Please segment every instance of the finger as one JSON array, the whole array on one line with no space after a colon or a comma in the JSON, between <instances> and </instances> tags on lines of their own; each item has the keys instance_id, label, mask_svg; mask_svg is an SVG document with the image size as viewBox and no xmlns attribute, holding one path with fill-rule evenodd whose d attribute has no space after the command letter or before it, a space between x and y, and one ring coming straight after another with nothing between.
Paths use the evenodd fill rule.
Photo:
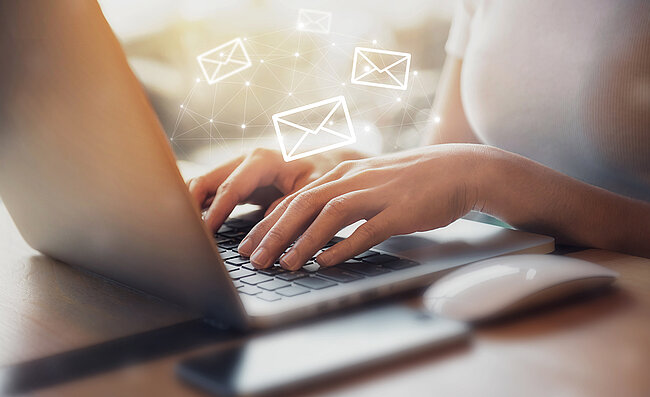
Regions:
<instances>
[{"instance_id":1,"label":"finger","mask_svg":"<svg viewBox=\"0 0 650 397\"><path fill-rule=\"evenodd\" d=\"M198 205L200 209L205 209L210 205L207 202L214 194L219 186L233 171L238 166L242 163L244 157L239 157L219 167L204 175L190 179L187 183L187 185L194 202Z\"/></svg>"},{"instance_id":2,"label":"finger","mask_svg":"<svg viewBox=\"0 0 650 397\"><path fill-rule=\"evenodd\" d=\"M252 254L259 245L264 236L268 233L271 228L280 218L289 207L293 200L300 195L310 191L315 188L330 184L341 179L342 175L351 167L352 162L344 162L318 179L308 184L283 198L279 199L270 206L274 207L266 211L265 218L256 225L240 243L238 250L241 255L248 257L252 256ZM340 194L346 193L343 190ZM293 238L297 237L296 234Z\"/></svg>"},{"instance_id":3,"label":"finger","mask_svg":"<svg viewBox=\"0 0 650 397\"><path fill-rule=\"evenodd\" d=\"M369 249L392 236L397 228L399 217L398 212L390 208L384 210L357 228L350 236L321 253L316 259L319 265L326 267L335 265L353 257Z\"/></svg>"},{"instance_id":4,"label":"finger","mask_svg":"<svg viewBox=\"0 0 650 397\"><path fill-rule=\"evenodd\" d=\"M273 181L278 168L264 163L271 159L258 156L249 156L218 186L213 200L206 214L205 220L207 225L212 231L216 231L227 218L236 206L249 196L257 187L269 185Z\"/></svg>"},{"instance_id":5,"label":"finger","mask_svg":"<svg viewBox=\"0 0 650 397\"><path fill-rule=\"evenodd\" d=\"M373 217L383 209L383 203L379 202L371 190L364 190L347 193L330 200L323 208L316 218L301 235L293 246L280 260L282 267L291 270L296 270L302 266L336 234L343 228L359 220Z\"/></svg>"},{"instance_id":6,"label":"finger","mask_svg":"<svg viewBox=\"0 0 650 397\"><path fill-rule=\"evenodd\" d=\"M329 200L346 192L344 184L337 182L332 182L304 192L298 195L287 205L285 210L279 206L272 214L253 228L247 237L254 248L250 257L252 265L258 268L264 268L270 266L284 251L307 227L316 217ZM241 242L243 247L246 242Z\"/></svg>"}]
</instances>

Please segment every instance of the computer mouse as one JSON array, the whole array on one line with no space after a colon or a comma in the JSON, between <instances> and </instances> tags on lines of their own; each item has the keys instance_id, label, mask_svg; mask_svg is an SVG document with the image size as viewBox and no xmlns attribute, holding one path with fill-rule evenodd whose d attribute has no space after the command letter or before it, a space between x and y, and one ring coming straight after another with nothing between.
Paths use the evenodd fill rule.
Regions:
<instances>
[{"instance_id":1,"label":"computer mouse","mask_svg":"<svg viewBox=\"0 0 650 397\"><path fill-rule=\"evenodd\" d=\"M442 277L424 293L424 305L433 313L447 318L469 322L490 320L541 305L589 290L611 284L618 277L618 273L590 262L565 256L524 254L498 257L469 264Z\"/></svg>"}]
</instances>

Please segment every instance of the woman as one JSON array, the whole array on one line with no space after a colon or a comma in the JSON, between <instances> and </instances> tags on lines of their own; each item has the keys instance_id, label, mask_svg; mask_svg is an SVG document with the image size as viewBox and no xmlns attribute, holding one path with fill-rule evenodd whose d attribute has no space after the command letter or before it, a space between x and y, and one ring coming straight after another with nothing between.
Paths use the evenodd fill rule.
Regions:
<instances>
[{"instance_id":1,"label":"woman","mask_svg":"<svg viewBox=\"0 0 650 397\"><path fill-rule=\"evenodd\" d=\"M321 253L316 260L323 266L332 266L367 249L390 236L443 227L473 209L491 214L518 228L555 236L560 242L620 251L650 257L650 32L650 1L575 0L481 1L460 3L446 48L449 55L445 63L433 110L434 120L426 146L419 149L372 158L353 151L339 150L286 163L276 151L258 150L188 182L189 188L198 205L207 210L206 223L216 231L238 203L251 202L268 206L268 214L241 243L239 249L258 268L270 267L297 237L297 243L279 259L283 267L297 269L343 227L360 219L368 219L353 235ZM157 121L97 3L70 0L53 2L0 2L0 47L6 55L0 62L0 123L27 113L26 129L32 120L48 120L75 128L92 128L98 122L106 129L158 128ZM60 115L51 109L76 109Z\"/></svg>"},{"instance_id":2,"label":"woman","mask_svg":"<svg viewBox=\"0 0 650 397\"><path fill-rule=\"evenodd\" d=\"M650 257L650 13L650 3L643 0L613 2L606 0L494 2L460 2L446 47L447 53L433 111L434 119L426 147L373 158L352 151L341 151L285 163L276 151L256 150L187 183L196 202L207 211L206 222L215 231L240 202L268 205L267 215L241 243L238 250L258 268L270 267L278 259L286 269L297 270L343 227L361 219L368 220L348 238L321 253L316 260L322 266L332 266L362 252L393 235L433 229L446 225L473 209L498 217L516 228L555 236L558 242L612 250ZM286 254L282 253L297 238L295 244Z\"/></svg>"}]
</instances>

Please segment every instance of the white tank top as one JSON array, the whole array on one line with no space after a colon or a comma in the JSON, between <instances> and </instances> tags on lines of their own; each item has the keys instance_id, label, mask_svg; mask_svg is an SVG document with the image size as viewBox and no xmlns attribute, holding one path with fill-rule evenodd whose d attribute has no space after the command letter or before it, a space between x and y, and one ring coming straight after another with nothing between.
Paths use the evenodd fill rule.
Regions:
<instances>
[{"instance_id":1,"label":"white tank top","mask_svg":"<svg viewBox=\"0 0 650 397\"><path fill-rule=\"evenodd\" d=\"M461 1L453 21L446 49L449 54L463 59L461 90L463 105L469 121L478 138L485 143L518 153L578 179L630 197L650 201L650 0L467 0Z\"/></svg>"}]
</instances>

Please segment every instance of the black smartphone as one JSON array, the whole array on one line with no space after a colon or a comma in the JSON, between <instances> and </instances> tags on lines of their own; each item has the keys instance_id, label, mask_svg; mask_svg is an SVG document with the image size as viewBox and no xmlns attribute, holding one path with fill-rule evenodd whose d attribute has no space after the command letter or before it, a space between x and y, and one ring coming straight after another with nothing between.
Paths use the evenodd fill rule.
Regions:
<instances>
[{"instance_id":1,"label":"black smartphone","mask_svg":"<svg viewBox=\"0 0 650 397\"><path fill-rule=\"evenodd\" d=\"M215 394L228 396L273 394L306 386L310 383L371 366L430 348L464 340L468 334L467 325L434 316L424 311L397 305L391 305L345 315L252 338L232 347L182 362L177 368L177 373L184 381Z\"/></svg>"}]
</instances>

